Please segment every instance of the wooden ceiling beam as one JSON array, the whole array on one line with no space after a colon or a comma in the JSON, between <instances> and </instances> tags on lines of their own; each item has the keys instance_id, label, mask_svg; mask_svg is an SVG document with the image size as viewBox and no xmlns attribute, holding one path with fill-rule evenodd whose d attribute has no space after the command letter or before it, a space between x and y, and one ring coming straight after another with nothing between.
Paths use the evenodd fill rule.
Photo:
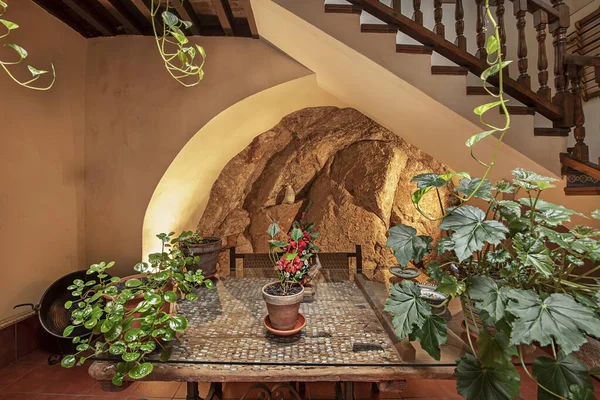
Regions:
<instances>
[{"instance_id":1,"label":"wooden ceiling beam","mask_svg":"<svg viewBox=\"0 0 600 400\"><path fill-rule=\"evenodd\" d=\"M152 28L152 24L153 18L151 12L150 6L143 0L130 0L135 7L146 19L150 25L150 31ZM159 12L155 21L157 32L161 33L164 29L160 15L160 12Z\"/></svg>"},{"instance_id":2,"label":"wooden ceiling beam","mask_svg":"<svg viewBox=\"0 0 600 400\"><path fill-rule=\"evenodd\" d=\"M120 22L127 32L133 34L141 34L141 31L130 21L128 17L123 14L110 0L97 0L116 20Z\"/></svg>"},{"instance_id":3,"label":"wooden ceiling beam","mask_svg":"<svg viewBox=\"0 0 600 400\"><path fill-rule=\"evenodd\" d=\"M258 39L259 35L255 19L253 13L251 5L250 0L242 0L241 3L245 13L251 33L253 38Z\"/></svg>"},{"instance_id":4,"label":"wooden ceiling beam","mask_svg":"<svg viewBox=\"0 0 600 400\"><path fill-rule=\"evenodd\" d=\"M47 0L33 0L36 4L42 8L55 17L62 21L80 34L84 37L90 37L89 33L70 16L52 3Z\"/></svg>"},{"instance_id":5,"label":"wooden ceiling beam","mask_svg":"<svg viewBox=\"0 0 600 400\"><path fill-rule=\"evenodd\" d=\"M92 26L99 32L104 36L112 36L117 35L113 27L106 24L102 21L96 18L91 10L90 10L80 2L73 0L62 0L62 2L78 15Z\"/></svg>"},{"instance_id":6,"label":"wooden ceiling beam","mask_svg":"<svg viewBox=\"0 0 600 400\"><path fill-rule=\"evenodd\" d=\"M201 29L201 23L189 1L183 0L176 0L171 4L177 11L180 17L184 20L190 21L193 25L189 28L194 35L201 35L200 27Z\"/></svg>"},{"instance_id":7,"label":"wooden ceiling beam","mask_svg":"<svg viewBox=\"0 0 600 400\"><path fill-rule=\"evenodd\" d=\"M228 4L222 3L227 0L212 0L212 3L218 18L221 26L226 36L232 36L234 35L232 27L232 14ZM227 13L226 7L230 10Z\"/></svg>"}]
</instances>

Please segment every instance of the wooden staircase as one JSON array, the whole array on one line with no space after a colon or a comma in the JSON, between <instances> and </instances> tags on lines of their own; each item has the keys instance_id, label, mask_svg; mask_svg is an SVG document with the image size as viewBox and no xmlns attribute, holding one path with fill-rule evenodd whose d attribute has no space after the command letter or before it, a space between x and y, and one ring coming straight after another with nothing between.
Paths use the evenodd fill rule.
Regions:
<instances>
[{"instance_id":1,"label":"wooden staircase","mask_svg":"<svg viewBox=\"0 0 600 400\"><path fill-rule=\"evenodd\" d=\"M551 0L551 5L542 0L513 0L513 7L517 22L518 38L516 43L507 43L504 24L505 0L493 0L495 15L500 26L501 47L504 54L509 45L517 46L519 75L515 78L504 76L504 92L524 105L507 107L510 115L530 115L539 114L551 121L552 127L534 127L534 136L561 137L569 136L572 129L576 142L574 147L559 155L561 170L567 181L566 195L600 195L600 160L596 163L590 162L588 146L585 142L586 133L582 94L583 67L592 65L595 69L595 80L600 83L600 57L580 56L567 53L567 30L570 26L569 9L563 0ZM413 9L403 14L398 0L388 0L386 4L377 0L347 0L347 4L325 4L325 13L347 13L358 14L365 12L380 20L383 24L361 24L361 31L371 33L393 33L400 31L420 44L396 44L396 52L408 54L439 54L457 65L435 65L431 67L431 75L467 75L471 73L479 76L487 67L486 36L484 0L476 0L477 13L476 30L477 53L473 55L467 51L467 39L464 35L464 11L463 0L434 0L434 23L432 31L423 25L423 13L420 1L413 1ZM531 89L531 78L529 74L528 52L525 33L527 13L532 13L537 40L537 75L539 87L536 91ZM456 40L452 42L446 40L446 28L443 24L443 4L454 3ZM548 84L548 60L545 37L552 36L553 68L555 78L553 90ZM466 95L473 96L490 95L480 86L466 86ZM491 78L487 81L492 85L497 85L497 80ZM594 134L599 135L598 127L594 127Z\"/></svg>"}]
</instances>

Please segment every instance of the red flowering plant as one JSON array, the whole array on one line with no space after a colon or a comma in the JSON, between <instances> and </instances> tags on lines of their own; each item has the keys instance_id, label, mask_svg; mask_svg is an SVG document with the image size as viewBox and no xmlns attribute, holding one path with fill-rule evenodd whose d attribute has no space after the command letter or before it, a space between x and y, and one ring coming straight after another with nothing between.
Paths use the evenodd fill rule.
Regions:
<instances>
[{"instance_id":1,"label":"red flowering plant","mask_svg":"<svg viewBox=\"0 0 600 400\"><path fill-rule=\"evenodd\" d=\"M281 231L277 221L273 220L267 232L270 237L269 244L270 249L269 254L281 284L284 293L288 293L294 285L300 283L304 277L309 271L314 262L316 255L320 250L313 242L318 236L318 232L313 231L314 227L314 222L307 222L305 219L308 209L302 213L299 221L294 221L290 230L287 234L287 241L280 241L275 238Z\"/></svg>"}]
</instances>

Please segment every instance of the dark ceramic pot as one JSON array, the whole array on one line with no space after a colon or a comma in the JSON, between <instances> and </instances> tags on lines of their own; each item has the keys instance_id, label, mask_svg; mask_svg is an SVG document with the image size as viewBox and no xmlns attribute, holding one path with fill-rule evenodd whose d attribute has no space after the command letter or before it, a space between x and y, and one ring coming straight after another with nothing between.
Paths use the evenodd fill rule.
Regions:
<instances>
[{"instance_id":1,"label":"dark ceramic pot","mask_svg":"<svg viewBox=\"0 0 600 400\"><path fill-rule=\"evenodd\" d=\"M220 238L216 237L204 237L205 243L197 244L188 243L184 241L179 243L179 247L184 253L187 256L193 257L197 256L201 257L199 263L195 264L190 268L192 271L201 270L205 278L210 278L216 275L218 258L222 247Z\"/></svg>"}]
</instances>

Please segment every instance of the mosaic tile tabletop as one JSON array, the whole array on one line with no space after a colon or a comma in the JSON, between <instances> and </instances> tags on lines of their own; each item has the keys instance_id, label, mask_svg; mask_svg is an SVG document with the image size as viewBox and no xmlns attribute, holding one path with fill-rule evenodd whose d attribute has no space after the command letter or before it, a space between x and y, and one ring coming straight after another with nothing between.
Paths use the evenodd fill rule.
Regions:
<instances>
[{"instance_id":1,"label":"mosaic tile tabletop","mask_svg":"<svg viewBox=\"0 0 600 400\"><path fill-rule=\"evenodd\" d=\"M385 364L402 362L399 355L361 291L353 281L318 283L315 299L310 303L302 303L300 309L307 319L306 327L298 334L288 337L278 337L268 332L263 325L263 319L267 313L266 306L261 294L261 287L273 279L255 278L232 278L219 281L213 291L203 288L198 291L200 298L193 302L183 302L178 311L189 319L188 331L180 337L180 342L175 344L171 361L200 363L204 361L223 362L284 363L288 366L319 363L324 365L333 364Z\"/></svg>"}]
</instances>

